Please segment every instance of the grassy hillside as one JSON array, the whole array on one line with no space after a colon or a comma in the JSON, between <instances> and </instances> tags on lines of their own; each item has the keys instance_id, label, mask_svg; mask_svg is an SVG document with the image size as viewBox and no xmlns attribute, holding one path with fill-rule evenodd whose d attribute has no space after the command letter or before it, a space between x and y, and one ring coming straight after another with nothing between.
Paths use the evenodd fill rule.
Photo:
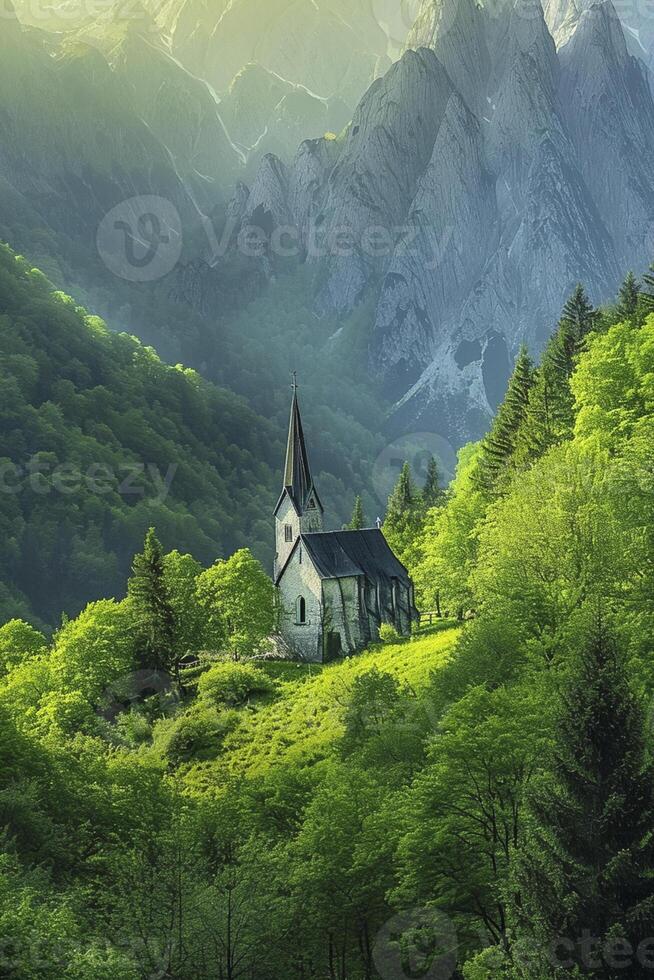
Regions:
<instances>
[{"instance_id":1,"label":"grassy hillside","mask_svg":"<svg viewBox=\"0 0 654 980\"><path fill-rule=\"evenodd\" d=\"M348 660L327 666L271 663L261 667L275 683L275 693L244 711L235 731L227 737L219 755L221 770L253 778L276 767L287 765L310 766L334 754L343 735L346 707L355 681L373 669L393 676L400 685L417 695L428 686L432 673L447 661L459 631L452 629L418 634L411 642L385 645Z\"/></svg>"},{"instance_id":2,"label":"grassy hillside","mask_svg":"<svg viewBox=\"0 0 654 980\"><path fill-rule=\"evenodd\" d=\"M0 936L11 936L11 963L16 975L55 980L143 980L154 973L196 980L224 977L226 963L233 959L243 964L232 976L281 977L298 953L324 964L331 927L316 914L326 899L329 918L350 919L357 896L337 898L346 875L363 874L377 897L365 915L366 929L376 930L389 912L378 870L362 868L364 838L382 818L389 834L393 821L382 815L426 764L425 744L437 720L423 709L425 694L454 651L457 630L429 631L407 642L380 646L356 658L325 667L276 662L255 664L211 661L186 679L183 702L165 694L148 698L107 721L100 692L141 677L129 673L133 647L130 603L96 603L62 629L49 650L38 635L17 623L0 630L0 803L8 846L0 846ZM357 938L347 942L355 963Z\"/></svg>"}]
</instances>

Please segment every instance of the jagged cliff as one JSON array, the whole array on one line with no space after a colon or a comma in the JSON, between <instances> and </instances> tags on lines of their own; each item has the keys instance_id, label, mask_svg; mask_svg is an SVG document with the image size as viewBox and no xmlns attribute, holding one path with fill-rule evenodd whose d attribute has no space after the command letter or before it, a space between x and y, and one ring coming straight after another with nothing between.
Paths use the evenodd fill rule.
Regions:
<instances>
[{"instance_id":1,"label":"jagged cliff","mask_svg":"<svg viewBox=\"0 0 654 980\"><path fill-rule=\"evenodd\" d=\"M303 145L290 166L268 156L254 184L252 204L243 209L248 219L258 207L258 224L297 222L303 242L313 234L323 247L306 256L317 268L316 310L345 315L373 290L378 306L369 341L370 367L394 404L393 425L399 429L437 430L458 443L482 430L502 395L515 353L524 340L536 351L549 335L565 300L577 281L583 281L596 301L609 297L626 268L642 269L651 259L654 210L654 105L645 66L630 54L619 19L609 0L584 10L548 2L547 13L525 0L480 6L472 0L424 0L404 55L364 96L345 135L328 149L321 140Z\"/></svg>"}]
</instances>

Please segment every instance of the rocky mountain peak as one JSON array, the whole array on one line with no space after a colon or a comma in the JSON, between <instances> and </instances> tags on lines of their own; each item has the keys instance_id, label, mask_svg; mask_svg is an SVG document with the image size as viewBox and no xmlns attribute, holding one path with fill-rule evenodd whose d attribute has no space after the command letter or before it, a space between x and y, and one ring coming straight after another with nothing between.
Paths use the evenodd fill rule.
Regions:
<instances>
[{"instance_id":1,"label":"rocky mountain peak","mask_svg":"<svg viewBox=\"0 0 654 980\"><path fill-rule=\"evenodd\" d=\"M646 73L641 63L629 54L621 26L612 3L607 0L583 12L571 39L560 49L561 75L561 100L568 129L577 146L582 173L602 216L612 235L618 263L623 268L647 264L652 246L652 230L654 226L654 105Z\"/></svg>"},{"instance_id":2,"label":"rocky mountain peak","mask_svg":"<svg viewBox=\"0 0 654 980\"><path fill-rule=\"evenodd\" d=\"M558 48L568 41L574 30L580 17L581 9L575 0L546 0L543 6L546 23Z\"/></svg>"},{"instance_id":3,"label":"rocky mountain peak","mask_svg":"<svg viewBox=\"0 0 654 980\"><path fill-rule=\"evenodd\" d=\"M616 62L625 62L629 56L622 26L611 0L601 0L582 12L572 35L561 56L568 64L574 59L583 60L588 69L592 65L602 70Z\"/></svg>"},{"instance_id":4,"label":"rocky mountain peak","mask_svg":"<svg viewBox=\"0 0 654 980\"><path fill-rule=\"evenodd\" d=\"M480 110L483 91L490 72L491 62L484 26L485 13L474 0L423 0L417 19L407 41L407 48L415 50L424 47L433 50L458 90L473 110Z\"/></svg>"}]
</instances>

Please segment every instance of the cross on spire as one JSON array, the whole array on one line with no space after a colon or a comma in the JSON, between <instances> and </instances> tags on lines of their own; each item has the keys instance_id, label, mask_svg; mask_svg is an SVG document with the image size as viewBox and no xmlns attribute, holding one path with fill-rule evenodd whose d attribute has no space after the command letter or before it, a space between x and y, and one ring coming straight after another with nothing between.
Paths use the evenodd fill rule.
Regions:
<instances>
[{"instance_id":1,"label":"cross on spire","mask_svg":"<svg viewBox=\"0 0 654 980\"><path fill-rule=\"evenodd\" d=\"M291 386L294 393L295 394L296 394L299 386L298 387L297 380L297 371L293 370L295 371L291 371L293 380Z\"/></svg>"}]
</instances>

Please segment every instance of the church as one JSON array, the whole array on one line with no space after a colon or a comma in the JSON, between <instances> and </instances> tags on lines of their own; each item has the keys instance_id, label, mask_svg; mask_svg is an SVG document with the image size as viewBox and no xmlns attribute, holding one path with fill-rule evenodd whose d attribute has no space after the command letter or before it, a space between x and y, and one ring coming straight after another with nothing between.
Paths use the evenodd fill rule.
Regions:
<instances>
[{"instance_id":1,"label":"church","mask_svg":"<svg viewBox=\"0 0 654 980\"><path fill-rule=\"evenodd\" d=\"M278 595L280 614L279 630L287 646L298 659L310 662L326 662L352 654L378 639L382 623L392 624L401 636L410 636L412 624L420 618L415 606L413 584L407 570L394 554L379 527L361 530L324 531L323 507L311 474L298 402L297 387L294 383L282 493L275 508L276 540L274 579Z\"/></svg>"}]
</instances>

